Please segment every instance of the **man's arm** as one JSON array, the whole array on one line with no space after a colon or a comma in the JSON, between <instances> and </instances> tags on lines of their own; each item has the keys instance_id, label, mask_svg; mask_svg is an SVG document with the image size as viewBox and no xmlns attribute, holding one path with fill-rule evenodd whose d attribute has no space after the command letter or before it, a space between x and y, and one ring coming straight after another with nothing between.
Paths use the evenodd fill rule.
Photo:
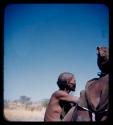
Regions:
<instances>
[{"instance_id":1,"label":"man's arm","mask_svg":"<svg viewBox=\"0 0 113 125\"><path fill-rule=\"evenodd\" d=\"M60 100L66 101L69 102L77 103L79 99L79 97L70 95L67 93L63 91L59 91L56 93L56 97Z\"/></svg>"}]
</instances>

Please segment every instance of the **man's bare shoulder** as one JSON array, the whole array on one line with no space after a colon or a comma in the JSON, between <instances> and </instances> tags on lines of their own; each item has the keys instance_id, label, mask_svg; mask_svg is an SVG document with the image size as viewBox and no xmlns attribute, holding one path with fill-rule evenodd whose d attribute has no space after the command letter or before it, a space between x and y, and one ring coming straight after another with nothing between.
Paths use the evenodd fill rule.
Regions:
<instances>
[{"instance_id":1,"label":"man's bare shoulder","mask_svg":"<svg viewBox=\"0 0 113 125\"><path fill-rule=\"evenodd\" d=\"M69 94L62 90L58 90L54 92L53 95L57 97L66 96Z\"/></svg>"}]
</instances>

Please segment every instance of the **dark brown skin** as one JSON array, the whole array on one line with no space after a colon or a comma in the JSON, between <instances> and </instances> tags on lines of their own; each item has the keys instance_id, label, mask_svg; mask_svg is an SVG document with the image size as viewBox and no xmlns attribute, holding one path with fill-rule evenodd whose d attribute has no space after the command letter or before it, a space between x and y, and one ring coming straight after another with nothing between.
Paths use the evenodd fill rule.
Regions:
<instances>
[{"instance_id":1,"label":"dark brown skin","mask_svg":"<svg viewBox=\"0 0 113 125\"><path fill-rule=\"evenodd\" d=\"M63 90L58 90L56 91L55 91L52 95L50 99L50 101L47 107L45 114L44 121L61 121L60 116L62 112L62 109L60 105L59 104L59 103L61 100L69 102L77 103L77 102L79 98L75 96L69 95L69 92L71 91ZM73 84L73 81L75 81L74 77L70 82L70 84Z\"/></svg>"},{"instance_id":2,"label":"dark brown skin","mask_svg":"<svg viewBox=\"0 0 113 125\"><path fill-rule=\"evenodd\" d=\"M97 47L97 63L99 68L104 75L100 75L102 76L99 78L94 78L86 83L85 90L81 91L80 96L80 98L78 103L79 109L78 107L74 109L74 107L68 112L63 120L66 121L92 121L92 117L90 112L89 114L89 111L82 109L84 107L91 111L95 112L95 120L98 121L106 121L108 118L108 111L105 111L105 109L109 110L109 98L108 94L109 90L109 66L108 68L109 56L108 49L105 47Z\"/></svg>"},{"instance_id":3,"label":"dark brown skin","mask_svg":"<svg viewBox=\"0 0 113 125\"><path fill-rule=\"evenodd\" d=\"M103 77L96 81L96 80L93 82L87 87L87 84L86 87L86 93L87 99L89 103L89 104L94 111L100 111L104 106L108 104L108 98L109 100L108 94L108 90L109 86L108 88L109 84L109 76L107 73L107 75Z\"/></svg>"}]
</instances>

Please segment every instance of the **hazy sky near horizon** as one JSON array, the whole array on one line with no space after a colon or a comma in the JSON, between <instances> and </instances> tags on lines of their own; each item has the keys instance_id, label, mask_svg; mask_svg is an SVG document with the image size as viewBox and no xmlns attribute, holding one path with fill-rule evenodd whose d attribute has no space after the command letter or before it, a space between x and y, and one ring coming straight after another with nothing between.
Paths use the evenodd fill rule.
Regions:
<instances>
[{"instance_id":1,"label":"hazy sky near horizon","mask_svg":"<svg viewBox=\"0 0 113 125\"><path fill-rule=\"evenodd\" d=\"M21 96L24 95L31 97L32 100L38 100L42 99L49 98L54 91L58 89L56 82L58 77L60 73L65 72L70 72L74 74L77 81L77 87L74 95L79 95L80 90L84 89L87 80L89 80L95 77L98 77L97 74L99 71L96 61L97 60L96 51L96 47L101 45L108 47L109 41L109 10L105 5L101 4L10 4L5 8L4 15L4 99L12 100L17 99Z\"/></svg>"}]
</instances>

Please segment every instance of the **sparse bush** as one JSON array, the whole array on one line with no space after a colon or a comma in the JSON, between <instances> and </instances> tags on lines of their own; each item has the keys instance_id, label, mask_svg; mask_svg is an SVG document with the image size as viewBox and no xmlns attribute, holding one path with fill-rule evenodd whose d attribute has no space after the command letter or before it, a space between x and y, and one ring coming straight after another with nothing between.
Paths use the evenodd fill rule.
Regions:
<instances>
[{"instance_id":1,"label":"sparse bush","mask_svg":"<svg viewBox=\"0 0 113 125\"><path fill-rule=\"evenodd\" d=\"M12 101L10 101L4 100L4 113L6 118L10 120L15 121L17 120L22 121L26 120L31 121L33 120L40 121L40 120L43 121L46 108L49 102L49 99L44 99L40 101L35 102L31 101L29 97L25 96L21 96L19 99Z\"/></svg>"}]
</instances>

